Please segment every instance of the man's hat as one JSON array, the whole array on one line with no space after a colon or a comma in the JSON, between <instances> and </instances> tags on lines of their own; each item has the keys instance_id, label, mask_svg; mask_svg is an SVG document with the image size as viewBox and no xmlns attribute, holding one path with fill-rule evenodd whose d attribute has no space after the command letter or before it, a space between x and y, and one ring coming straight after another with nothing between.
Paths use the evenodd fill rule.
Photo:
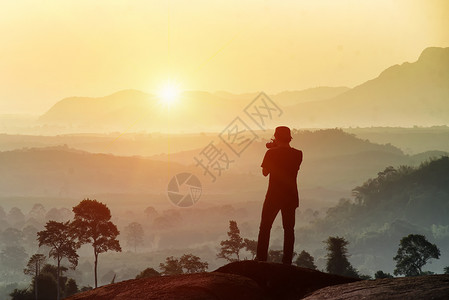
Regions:
<instances>
[{"instance_id":1,"label":"man's hat","mask_svg":"<svg viewBox=\"0 0 449 300\"><path fill-rule=\"evenodd\" d=\"M290 141L292 139L290 130L288 127L284 126L280 126L275 129L275 133L274 134L275 138L277 138L281 140L286 140Z\"/></svg>"}]
</instances>

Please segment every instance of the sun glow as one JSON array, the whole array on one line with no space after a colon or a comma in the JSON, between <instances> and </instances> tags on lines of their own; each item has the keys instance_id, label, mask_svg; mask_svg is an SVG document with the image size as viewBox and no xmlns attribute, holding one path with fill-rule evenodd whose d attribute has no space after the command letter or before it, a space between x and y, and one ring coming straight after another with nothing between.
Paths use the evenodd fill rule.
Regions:
<instances>
[{"instance_id":1,"label":"sun glow","mask_svg":"<svg viewBox=\"0 0 449 300\"><path fill-rule=\"evenodd\" d=\"M157 96L159 100L163 105L168 106L172 106L178 102L180 98L181 91L178 85L172 82L167 82L160 88L157 94Z\"/></svg>"}]
</instances>

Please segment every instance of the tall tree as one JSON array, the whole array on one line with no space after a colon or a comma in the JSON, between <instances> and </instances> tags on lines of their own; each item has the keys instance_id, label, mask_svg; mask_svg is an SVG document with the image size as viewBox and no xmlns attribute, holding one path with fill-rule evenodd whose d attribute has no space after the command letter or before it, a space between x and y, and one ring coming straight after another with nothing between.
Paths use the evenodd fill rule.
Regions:
<instances>
[{"instance_id":1,"label":"tall tree","mask_svg":"<svg viewBox=\"0 0 449 300\"><path fill-rule=\"evenodd\" d=\"M34 289L35 299L37 300L38 298L38 294L37 277L40 273L41 268L44 263L46 260L46 256L42 254L36 254L32 255L27 264L26 268L24 269L24 273L33 277L34 281Z\"/></svg>"},{"instance_id":2,"label":"tall tree","mask_svg":"<svg viewBox=\"0 0 449 300\"><path fill-rule=\"evenodd\" d=\"M80 245L76 240L75 232L69 221L65 222L48 221L45 226L45 230L41 231L37 233L38 236L39 246L46 245L50 247L49 256L53 258L57 261L57 272L56 276L57 286L57 299L60 300L60 281L59 279L61 271L61 261L64 257L67 258L70 263L72 268L75 269L78 262L78 255L76 252Z\"/></svg>"},{"instance_id":3,"label":"tall tree","mask_svg":"<svg viewBox=\"0 0 449 300\"><path fill-rule=\"evenodd\" d=\"M98 254L111 250L121 252L120 242L117 239L119 232L116 225L111 222L111 214L109 208L104 204L96 200L85 199L72 209L75 215L73 223L77 231L77 235L81 243L88 243L92 244L94 252L94 265L95 287L98 287L97 278Z\"/></svg>"},{"instance_id":4,"label":"tall tree","mask_svg":"<svg viewBox=\"0 0 449 300\"><path fill-rule=\"evenodd\" d=\"M347 246L349 242L343 238L336 236L338 237L329 237L325 242L327 245L326 249L328 250L327 256L327 260L326 269L328 273L334 274L352 277L358 277L357 271L354 269L348 260L347 255Z\"/></svg>"},{"instance_id":5,"label":"tall tree","mask_svg":"<svg viewBox=\"0 0 449 300\"><path fill-rule=\"evenodd\" d=\"M220 251L217 255L218 258L222 258L228 260L229 262L240 261L240 252L245 246L243 239L240 235L240 231L237 225L237 221L229 220L229 230L227 233L228 239L220 242L221 247Z\"/></svg>"},{"instance_id":6,"label":"tall tree","mask_svg":"<svg viewBox=\"0 0 449 300\"><path fill-rule=\"evenodd\" d=\"M127 244L133 247L135 252L136 252L136 247L143 244L143 240L144 232L141 224L136 222L132 222L127 226L125 228L125 234L127 242Z\"/></svg>"},{"instance_id":7,"label":"tall tree","mask_svg":"<svg viewBox=\"0 0 449 300\"><path fill-rule=\"evenodd\" d=\"M422 268L431 258L438 259L440 255L440 251L436 245L428 242L424 235L411 234L401 239L399 248L395 257L393 258L396 262L396 268L393 274L398 275L402 274L406 276L418 276L423 274Z\"/></svg>"},{"instance_id":8,"label":"tall tree","mask_svg":"<svg viewBox=\"0 0 449 300\"><path fill-rule=\"evenodd\" d=\"M305 268L307 268L315 270L317 269L316 265L314 263L314 257L310 255L307 251L303 250L298 256L295 262L297 266Z\"/></svg>"}]
</instances>

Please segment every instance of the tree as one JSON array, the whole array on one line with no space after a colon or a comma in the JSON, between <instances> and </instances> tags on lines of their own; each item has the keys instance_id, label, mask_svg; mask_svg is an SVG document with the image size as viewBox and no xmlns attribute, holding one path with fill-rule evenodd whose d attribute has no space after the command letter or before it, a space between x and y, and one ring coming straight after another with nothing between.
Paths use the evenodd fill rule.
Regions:
<instances>
[{"instance_id":1,"label":"tree","mask_svg":"<svg viewBox=\"0 0 449 300\"><path fill-rule=\"evenodd\" d=\"M269 250L267 259L269 262L280 263L282 262L283 252L283 250Z\"/></svg>"},{"instance_id":2,"label":"tree","mask_svg":"<svg viewBox=\"0 0 449 300\"><path fill-rule=\"evenodd\" d=\"M11 300L29 300L33 299L32 293L27 289L18 289L16 288L8 295L11 296Z\"/></svg>"},{"instance_id":3,"label":"tree","mask_svg":"<svg viewBox=\"0 0 449 300\"><path fill-rule=\"evenodd\" d=\"M29 248L27 249L31 249L35 250L37 247L37 243L36 236L38 231L39 231L35 226L31 225L28 225L22 229L22 235L24 240L24 244Z\"/></svg>"},{"instance_id":4,"label":"tree","mask_svg":"<svg viewBox=\"0 0 449 300\"><path fill-rule=\"evenodd\" d=\"M208 267L208 262L202 262L199 257L192 254L184 254L181 258L177 258L172 256L166 258L165 263L160 263L160 267L163 275L172 275L188 273L194 273L205 272Z\"/></svg>"},{"instance_id":5,"label":"tree","mask_svg":"<svg viewBox=\"0 0 449 300\"><path fill-rule=\"evenodd\" d=\"M394 271L394 275L416 276L423 275L422 268L431 258L438 259L440 255L440 251L436 245L428 242L424 235L411 234L401 239L397 255L393 258L396 262L396 267Z\"/></svg>"},{"instance_id":6,"label":"tree","mask_svg":"<svg viewBox=\"0 0 449 300\"><path fill-rule=\"evenodd\" d=\"M240 257L239 255L241 250L245 247L244 241L240 235L240 231L237 225L236 221L231 220L229 226L229 230L227 233L229 239L220 242L221 247L220 251L217 255L218 258L222 258L227 260L230 262L239 261Z\"/></svg>"},{"instance_id":7,"label":"tree","mask_svg":"<svg viewBox=\"0 0 449 300\"><path fill-rule=\"evenodd\" d=\"M125 233L127 241L127 244L133 246L134 250L135 253L137 245L141 245L143 244L143 240L144 232L142 227L140 223L135 222L131 222L128 226L125 227Z\"/></svg>"},{"instance_id":8,"label":"tree","mask_svg":"<svg viewBox=\"0 0 449 300\"><path fill-rule=\"evenodd\" d=\"M393 278L393 276L389 273L384 273L384 272L380 270L375 273L375 279L391 278Z\"/></svg>"},{"instance_id":9,"label":"tree","mask_svg":"<svg viewBox=\"0 0 449 300\"><path fill-rule=\"evenodd\" d=\"M48 221L45 226L45 230L41 231L37 233L38 236L39 246L46 245L50 247L49 256L53 258L57 261L57 272L56 276L57 288L57 299L60 300L60 283L59 279L61 271L61 261L64 257L67 258L70 263L72 268L75 269L78 262L78 255L75 251L79 248L80 244L75 241L76 238L74 230L69 221L65 222Z\"/></svg>"},{"instance_id":10,"label":"tree","mask_svg":"<svg viewBox=\"0 0 449 300\"><path fill-rule=\"evenodd\" d=\"M329 237L325 242L327 245L326 249L328 250L327 256L327 260L326 269L328 273L334 274L352 277L358 277L357 271L352 267L347 258L347 245L350 243L343 238L336 236L338 237Z\"/></svg>"},{"instance_id":11,"label":"tree","mask_svg":"<svg viewBox=\"0 0 449 300\"><path fill-rule=\"evenodd\" d=\"M2 267L2 268L9 269L14 272L18 269L17 266L21 266L25 264L26 259L28 256L25 251L26 250L22 247L16 246L6 246L0 253L0 260Z\"/></svg>"},{"instance_id":12,"label":"tree","mask_svg":"<svg viewBox=\"0 0 449 300\"><path fill-rule=\"evenodd\" d=\"M88 243L92 244L94 251L94 266L95 288L98 286L97 281L97 277L98 255L109 250L121 252L121 248L117 237L119 233L117 226L110 221L111 215L109 208L104 204L95 200L85 199L72 209L75 214L73 223L77 230L77 235L81 243Z\"/></svg>"},{"instance_id":13,"label":"tree","mask_svg":"<svg viewBox=\"0 0 449 300\"><path fill-rule=\"evenodd\" d=\"M28 215L29 215L30 218L33 218L39 221L40 222L44 220L45 218L46 211L44 206L42 204L38 203L34 204Z\"/></svg>"},{"instance_id":14,"label":"tree","mask_svg":"<svg viewBox=\"0 0 449 300\"><path fill-rule=\"evenodd\" d=\"M2 232L0 237L3 244L7 246L20 246L22 245L23 237L23 233L19 230L15 228L9 227Z\"/></svg>"},{"instance_id":15,"label":"tree","mask_svg":"<svg viewBox=\"0 0 449 300\"><path fill-rule=\"evenodd\" d=\"M295 262L296 265L300 267L307 268L315 270L317 269L316 265L314 263L314 257L310 255L307 251L303 250L298 256Z\"/></svg>"},{"instance_id":16,"label":"tree","mask_svg":"<svg viewBox=\"0 0 449 300\"><path fill-rule=\"evenodd\" d=\"M21 223L25 221L25 216L19 208L15 207L13 207L9 212L7 217L10 224L17 224Z\"/></svg>"},{"instance_id":17,"label":"tree","mask_svg":"<svg viewBox=\"0 0 449 300\"><path fill-rule=\"evenodd\" d=\"M444 274L449 274L449 266L446 266L444 269Z\"/></svg>"},{"instance_id":18,"label":"tree","mask_svg":"<svg viewBox=\"0 0 449 300\"><path fill-rule=\"evenodd\" d=\"M65 297L68 297L77 293L78 291L78 287L76 282L74 279L70 278L67 282L65 286L65 290L64 293Z\"/></svg>"},{"instance_id":19,"label":"tree","mask_svg":"<svg viewBox=\"0 0 449 300\"><path fill-rule=\"evenodd\" d=\"M55 278L53 274L46 272L41 272L35 279L36 282L37 280L36 286L39 286L39 299L55 299L55 295L57 298L59 294L59 281Z\"/></svg>"},{"instance_id":20,"label":"tree","mask_svg":"<svg viewBox=\"0 0 449 300\"><path fill-rule=\"evenodd\" d=\"M26 268L24 270L25 275L29 275L33 276L34 282L34 289L35 299L37 300L38 298L38 291L37 280L35 280L40 273L42 265L43 265L46 260L46 256L42 254L36 254L32 255L27 264Z\"/></svg>"},{"instance_id":21,"label":"tree","mask_svg":"<svg viewBox=\"0 0 449 300\"><path fill-rule=\"evenodd\" d=\"M147 278L152 277L156 277L162 275L159 272L154 269L149 267L144 270L139 274L136 277L136 279Z\"/></svg>"},{"instance_id":22,"label":"tree","mask_svg":"<svg viewBox=\"0 0 449 300\"><path fill-rule=\"evenodd\" d=\"M200 258L199 257L192 254L184 254L180 259L179 261L182 268L186 270L185 273L194 273L205 272L208 268L208 263L206 262L201 262Z\"/></svg>"},{"instance_id":23,"label":"tree","mask_svg":"<svg viewBox=\"0 0 449 300\"><path fill-rule=\"evenodd\" d=\"M150 206L148 207L144 210L145 217L146 216L148 218L154 218L159 215L155 208L151 206Z\"/></svg>"},{"instance_id":24,"label":"tree","mask_svg":"<svg viewBox=\"0 0 449 300\"><path fill-rule=\"evenodd\" d=\"M164 275L170 275L183 274L183 270L181 265L178 259L172 256L166 258L165 263L160 263L160 267L162 271L161 273Z\"/></svg>"},{"instance_id":25,"label":"tree","mask_svg":"<svg viewBox=\"0 0 449 300\"><path fill-rule=\"evenodd\" d=\"M251 253L252 257L251 259L254 259L256 255L257 251L257 242L256 240L252 240L245 238L244 240L244 244L245 250Z\"/></svg>"}]
</instances>

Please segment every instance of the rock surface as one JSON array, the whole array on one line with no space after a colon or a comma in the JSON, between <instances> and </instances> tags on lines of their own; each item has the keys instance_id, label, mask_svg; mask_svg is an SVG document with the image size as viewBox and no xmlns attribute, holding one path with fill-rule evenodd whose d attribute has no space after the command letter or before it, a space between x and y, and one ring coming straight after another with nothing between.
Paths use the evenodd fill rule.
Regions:
<instances>
[{"instance_id":1,"label":"rock surface","mask_svg":"<svg viewBox=\"0 0 449 300\"><path fill-rule=\"evenodd\" d=\"M424 299L429 300L445 300L449 299L449 275L433 275L429 276L411 277L387 279L368 280L351 283L328 287L316 291L302 300L319 300L323 299L330 300L356 299L373 300L383 299L394 300L420 300Z\"/></svg>"},{"instance_id":2,"label":"rock surface","mask_svg":"<svg viewBox=\"0 0 449 300\"><path fill-rule=\"evenodd\" d=\"M217 299L221 300L230 299L242 300L255 299L270 299L263 295L263 292L253 280L242 276L230 274L216 273L199 273L184 275L166 276L129 280L104 286L82 293L77 294L65 299L76 300L85 300L89 299L102 300L155 299L196 299L200 300L211 299Z\"/></svg>"},{"instance_id":3,"label":"rock surface","mask_svg":"<svg viewBox=\"0 0 449 300\"><path fill-rule=\"evenodd\" d=\"M380 299L409 299L413 300L422 299L449 299L449 275L438 275L361 281L357 279L328 274L313 270L280 264L250 261L241 261L226 265L210 273L187 274L171 276L166 276L129 280L104 286L66 298L72 300L83 300L92 299L105 300L113 299L117 300L140 299L208 299L223 300L227 299L238 300L302 299L309 300L327 299L331 300L354 299L365 299L369 300Z\"/></svg>"},{"instance_id":4,"label":"rock surface","mask_svg":"<svg viewBox=\"0 0 449 300\"><path fill-rule=\"evenodd\" d=\"M273 263L250 261L241 261L228 264L218 269L214 272L226 273L244 276L253 279L270 299L299 299L312 292L324 287L340 284L354 282L360 280L352 278L329 274L305 268L287 265Z\"/></svg>"}]
</instances>

